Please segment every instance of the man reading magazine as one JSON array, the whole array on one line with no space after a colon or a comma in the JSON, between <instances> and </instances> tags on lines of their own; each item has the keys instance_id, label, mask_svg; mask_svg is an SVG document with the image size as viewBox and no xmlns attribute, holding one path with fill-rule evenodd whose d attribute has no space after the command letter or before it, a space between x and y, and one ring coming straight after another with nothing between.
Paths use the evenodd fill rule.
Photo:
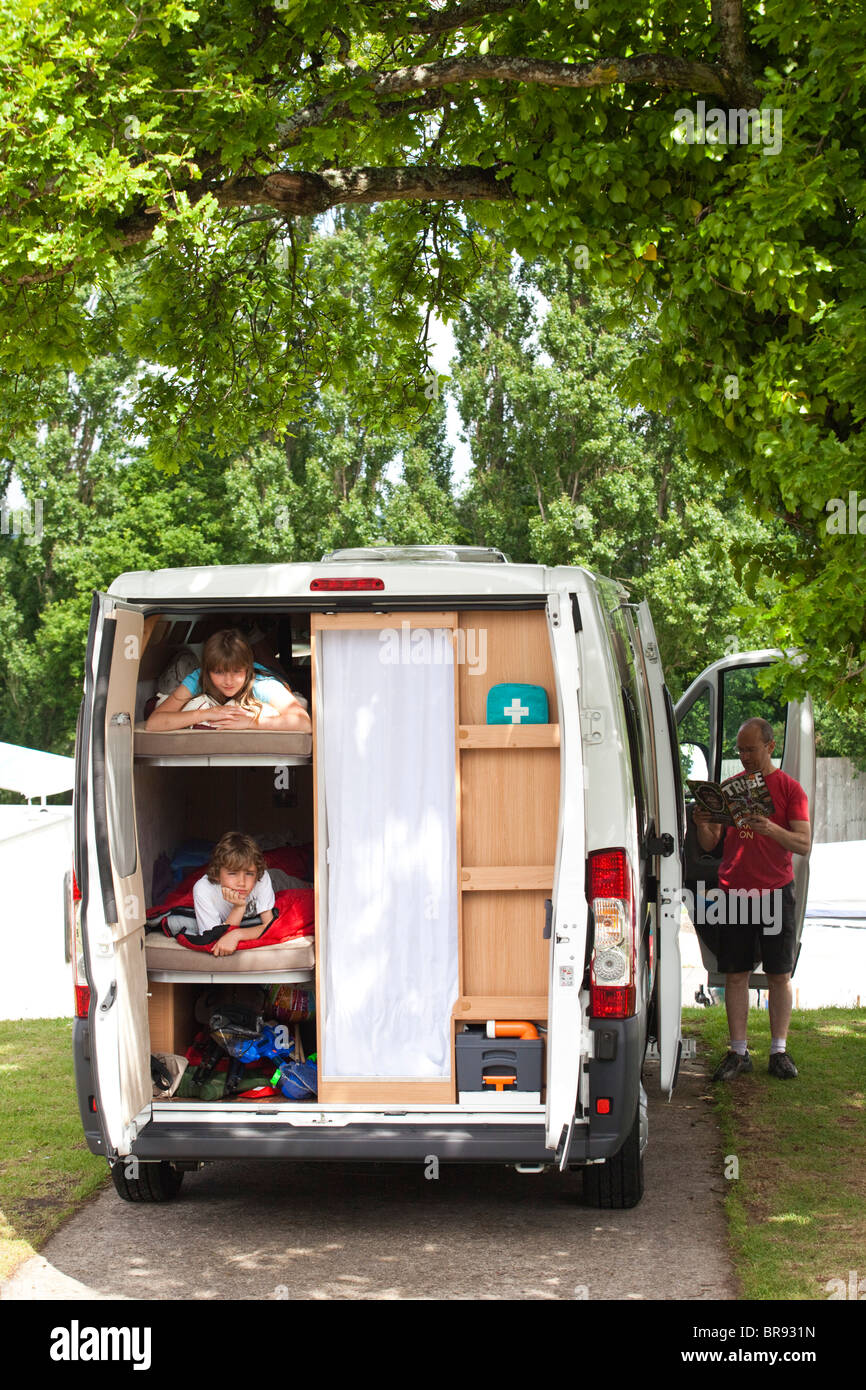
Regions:
<instances>
[{"instance_id":1,"label":"man reading magazine","mask_svg":"<svg viewBox=\"0 0 866 1390\"><path fill-rule=\"evenodd\" d=\"M724 847L718 880L730 905L732 891L755 890L781 894L781 927L776 921L771 932L748 922L740 923L737 912L729 910L719 930L718 968L726 974L725 999L730 1035L729 1050L713 1076L714 1081L731 1080L754 1069L747 1047L748 983L750 974L760 959L769 984L769 1012L772 1037L768 1071L780 1080L797 1077L797 1068L785 1049L792 1004L791 978L795 947L795 913L792 854L808 854L811 842L808 801L802 786L771 762L775 745L772 728L766 720L754 718L744 722L737 735L737 749L745 771L722 786L761 774L763 790L755 782L752 791L768 793L774 809L770 816L753 809L743 813L742 802L726 798L726 810L731 813L727 828L720 821L720 806L710 811L698 798L693 817L699 842L706 851L715 848L724 832Z\"/></svg>"}]
</instances>

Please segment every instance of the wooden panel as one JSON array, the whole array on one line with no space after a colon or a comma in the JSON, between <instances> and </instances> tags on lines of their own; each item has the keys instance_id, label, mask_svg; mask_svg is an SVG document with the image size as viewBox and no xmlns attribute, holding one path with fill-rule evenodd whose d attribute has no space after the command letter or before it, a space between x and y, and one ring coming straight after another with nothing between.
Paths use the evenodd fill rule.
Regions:
<instances>
[{"instance_id":1,"label":"wooden panel","mask_svg":"<svg viewBox=\"0 0 866 1390\"><path fill-rule=\"evenodd\" d=\"M195 995L191 993L189 988L178 984L150 981L148 985L148 1013L150 1037L150 1052L183 1053L189 1045L196 1029L193 1012Z\"/></svg>"},{"instance_id":2,"label":"wooden panel","mask_svg":"<svg viewBox=\"0 0 866 1390\"><path fill-rule=\"evenodd\" d=\"M479 610L459 614L460 638L459 650L464 659L458 661L460 723L486 725L486 700L489 687L506 682L516 682L542 686L547 693L550 722L557 723L558 715L551 651L545 612L536 610L511 612Z\"/></svg>"},{"instance_id":3,"label":"wooden panel","mask_svg":"<svg viewBox=\"0 0 866 1390\"><path fill-rule=\"evenodd\" d=\"M455 1102L455 1087L451 1080L425 1080L414 1078L366 1078L362 1080L342 1079L329 1080L322 1078L318 1086L318 1100L324 1104L344 1103L349 1104L377 1103L420 1104L428 1102L439 1104L450 1104Z\"/></svg>"},{"instance_id":4,"label":"wooden panel","mask_svg":"<svg viewBox=\"0 0 866 1390\"><path fill-rule=\"evenodd\" d=\"M463 725L458 726L458 746L463 749L524 747L522 748L560 747L560 729L558 724L498 725Z\"/></svg>"},{"instance_id":5,"label":"wooden panel","mask_svg":"<svg viewBox=\"0 0 866 1390\"><path fill-rule=\"evenodd\" d=\"M549 961L549 943L543 936L546 892L516 892L463 893L464 951L464 972L461 987L461 995L546 996L548 989Z\"/></svg>"},{"instance_id":6,"label":"wooden panel","mask_svg":"<svg viewBox=\"0 0 866 1390\"><path fill-rule=\"evenodd\" d=\"M557 749L513 749L478 749L461 759L462 815L462 863L469 865L542 865L555 863L558 826L559 781L559 753Z\"/></svg>"},{"instance_id":7,"label":"wooden panel","mask_svg":"<svg viewBox=\"0 0 866 1390\"><path fill-rule=\"evenodd\" d=\"M501 1021L511 1020L542 1021L547 1019L548 1001L546 994L542 996L478 996L470 997L462 996L457 1000L453 1012L454 1021L474 1021L495 1019Z\"/></svg>"},{"instance_id":8,"label":"wooden panel","mask_svg":"<svg viewBox=\"0 0 866 1390\"><path fill-rule=\"evenodd\" d=\"M544 890L549 897L553 887L554 865L536 866L463 866L459 875L460 888L465 892L498 890L503 891L532 890Z\"/></svg>"},{"instance_id":9,"label":"wooden panel","mask_svg":"<svg viewBox=\"0 0 866 1390\"><path fill-rule=\"evenodd\" d=\"M335 630L353 630L393 628L399 631L403 623L408 628L456 628L456 612L409 613L399 612L311 614L311 634L316 631Z\"/></svg>"}]
</instances>

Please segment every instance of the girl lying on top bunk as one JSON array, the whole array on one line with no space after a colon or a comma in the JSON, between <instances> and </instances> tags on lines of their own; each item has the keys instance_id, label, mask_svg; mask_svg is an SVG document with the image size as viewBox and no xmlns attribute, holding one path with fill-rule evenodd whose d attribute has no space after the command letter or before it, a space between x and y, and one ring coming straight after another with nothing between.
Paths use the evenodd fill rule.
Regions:
<instances>
[{"instance_id":1,"label":"girl lying on top bunk","mask_svg":"<svg viewBox=\"0 0 866 1390\"><path fill-rule=\"evenodd\" d=\"M233 730L258 728L276 731L311 732L311 721L304 707L283 682L267 673L255 663L251 647L238 629L223 629L210 637L204 644L201 667L193 671L152 711L144 726L147 732L183 729L198 726L221 730Z\"/></svg>"}]
</instances>

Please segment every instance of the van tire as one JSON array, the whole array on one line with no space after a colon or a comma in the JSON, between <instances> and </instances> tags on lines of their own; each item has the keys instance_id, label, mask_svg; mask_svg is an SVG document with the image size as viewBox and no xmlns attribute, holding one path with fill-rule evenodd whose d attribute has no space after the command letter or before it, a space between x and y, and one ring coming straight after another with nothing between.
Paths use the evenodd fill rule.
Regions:
<instances>
[{"instance_id":1,"label":"van tire","mask_svg":"<svg viewBox=\"0 0 866 1390\"><path fill-rule=\"evenodd\" d=\"M116 1191L123 1200L130 1202L146 1202L163 1203L174 1199L178 1194L183 1178L183 1172L176 1169L169 1161L136 1163L136 1176L126 1176L126 1161L121 1159L110 1165L112 1180Z\"/></svg>"},{"instance_id":2,"label":"van tire","mask_svg":"<svg viewBox=\"0 0 866 1390\"><path fill-rule=\"evenodd\" d=\"M644 1189L644 1164L640 1144L640 1103L638 1103L632 1127L621 1149L602 1163L585 1166L583 1176L583 1196L585 1204L600 1209L626 1209L634 1207L640 1202Z\"/></svg>"}]
</instances>

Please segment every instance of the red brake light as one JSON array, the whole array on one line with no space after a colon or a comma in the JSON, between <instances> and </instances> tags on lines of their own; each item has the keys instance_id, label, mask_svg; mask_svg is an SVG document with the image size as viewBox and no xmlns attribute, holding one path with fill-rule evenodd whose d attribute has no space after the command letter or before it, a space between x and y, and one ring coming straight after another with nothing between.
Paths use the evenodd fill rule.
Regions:
<instances>
[{"instance_id":1,"label":"red brake light","mask_svg":"<svg viewBox=\"0 0 866 1390\"><path fill-rule=\"evenodd\" d=\"M595 1018L624 1018L634 1014L636 1002L634 902L631 875L627 854L621 847L591 853L589 858L588 895L592 909L595 933L590 972L590 1015Z\"/></svg>"},{"instance_id":2,"label":"red brake light","mask_svg":"<svg viewBox=\"0 0 866 1390\"><path fill-rule=\"evenodd\" d=\"M79 1018L88 1018L90 999L90 988L86 985L75 984L75 1016Z\"/></svg>"},{"instance_id":3,"label":"red brake light","mask_svg":"<svg viewBox=\"0 0 866 1390\"><path fill-rule=\"evenodd\" d=\"M79 888L75 874L74 867L72 868L72 898L73 902L80 901L82 896Z\"/></svg>"},{"instance_id":4,"label":"red brake light","mask_svg":"<svg viewBox=\"0 0 866 1390\"><path fill-rule=\"evenodd\" d=\"M635 985L611 987L599 986L592 983L590 993L590 1017L598 1019L624 1018L632 1016L635 1011Z\"/></svg>"},{"instance_id":5,"label":"red brake light","mask_svg":"<svg viewBox=\"0 0 866 1390\"><path fill-rule=\"evenodd\" d=\"M623 849L601 851L591 854L589 863L590 871L590 898L611 898L631 900L631 888L627 857Z\"/></svg>"},{"instance_id":6,"label":"red brake light","mask_svg":"<svg viewBox=\"0 0 866 1390\"><path fill-rule=\"evenodd\" d=\"M311 580L310 587L311 591L347 591L370 590L385 590L384 581L378 578L339 579L335 578L320 578Z\"/></svg>"}]
</instances>

